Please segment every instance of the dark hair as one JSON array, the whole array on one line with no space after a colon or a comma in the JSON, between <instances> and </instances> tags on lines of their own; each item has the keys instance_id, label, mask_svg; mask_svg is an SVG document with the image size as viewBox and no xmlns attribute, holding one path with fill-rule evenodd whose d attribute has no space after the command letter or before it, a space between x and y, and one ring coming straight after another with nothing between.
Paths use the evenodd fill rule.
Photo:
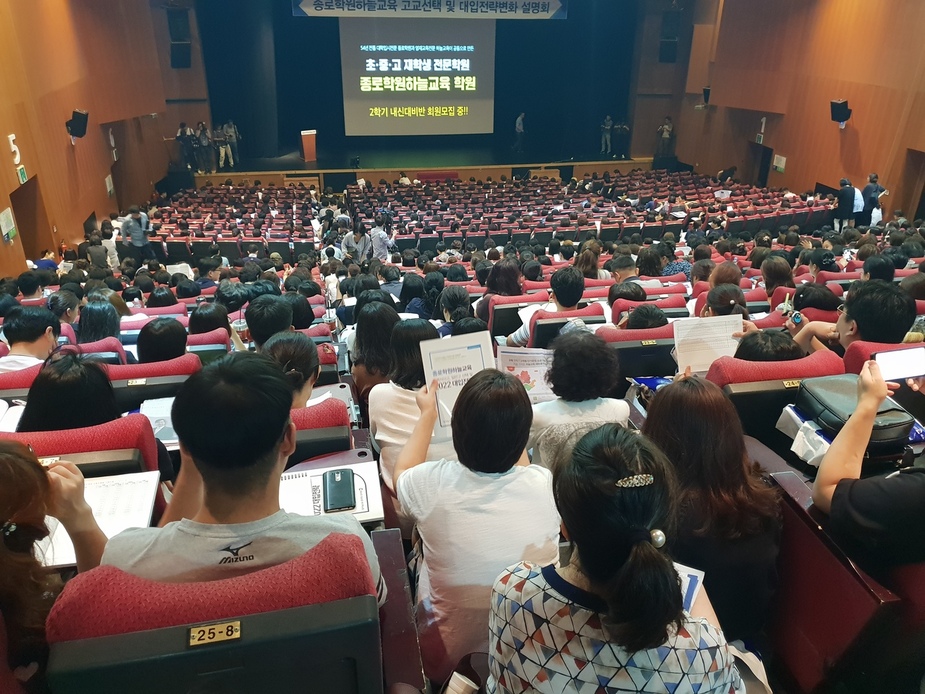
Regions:
<instances>
[{"instance_id":1,"label":"dark hair","mask_svg":"<svg viewBox=\"0 0 925 694\"><path fill-rule=\"evenodd\" d=\"M4 336L10 346L19 343L31 343L41 338L48 328L52 329L53 335L57 338L60 334L60 322L54 314L44 307L32 306L17 306L9 310L4 318L3 329Z\"/></svg>"},{"instance_id":2,"label":"dark hair","mask_svg":"<svg viewBox=\"0 0 925 694\"><path fill-rule=\"evenodd\" d=\"M863 264L863 273L868 274L868 279L874 279L892 282L894 278L896 269L891 259L878 254L868 257Z\"/></svg>"},{"instance_id":3,"label":"dark hair","mask_svg":"<svg viewBox=\"0 0 925 694\"><path fill-rule=\"evenodd\" d=\"M265 355L245 352L228 355L190 376L181 387L173 403L171 415L174 428L182 445L187 449L202 476L206 489L237 497L245 496L263 487L276 466L279 447L288 427L292 402L292 389L277 363Z\"/></svg>"},{"instance_id":4,"label":"dark hair","mask_svg":"<svg viewBox=\"0 0 925 694\"><path fill-rule=\"evenodd\" d=\"M408 304L415 298L424 298L424 281L422 277L414 273L407 273L402 280L402 287L399 296L399 301L403 309L406 309Z\"/></svg>"},{"instance_id":5,"label":"dark hair","mask_svg":"<svg viewBox=\"0 0 925 694\"><path fill-rule=\"evenodd\" d=\"M291 325L296 330L300 330L310 328L314 321L314 312L306 297L303 296L297 292L288 292L282 295L282 299L288 303L292 309L292 316Z\"/></svg>"},{"instance_id":6,"label":"dark hair","mask_svg":"<svg viewBox=\"0 0 925 694\"><path fill-rule=\"evenodd\" d=\"M475 317L465 317L454 322L452 328L452 335L454 336L474 333L488 330L488 326L486 322L479 318Z\"/></svg>"},{"instance_id":7,"label":"dark hair","mask_svg":"<svg viewBox=\"0 0 925 694\"><path fill-rule=\"evenodd\" d=\"M911 297L901 291L895 284L876 279L865 282L853 282L845 297L845 319L856 321L859 338L864 340L898 344L902 342L907 332L914 322L917 314L915 302Z\"/></svg>"},{"instance_id":8,"label":"dark hair","mask_svg":"<svg viewBox=\"0 0 925 694\"><path fill-rule=\"evenodd\" d=\"M116 308L107 301L93 301L81 308L78 336L78 343L82 344L95 342L108 337L120 337L120 319Z\"/></svg>"},{"instance_id":9,"label":"dark hair","mask_svg":"<svg viewBox=\"0 0 925 694\"><path fill-rule=\"evenodd\" d=\"M832 252L821 248L815 248L809 255L808 264L817 266L820 271L833 272L840 272L840 268L838 265Z\"/></svg>"},{"instance_id":10,"label":"dark hair","mask_svg":"<svg viewBox=\"0 0 925 694\"><path fill-rule=\"evenodd\" d=\"M176 296L169 287L159 286L152 291L147 300L145 305L152 308L176 305L178 302Z\"/></svg>"},{"instance_id":11,"label":"dark hair","mask_svg":"<svg viewBox=\"0 0 925 694\"><path fill-rule=\"evenodd\" d=\"M17 284L21 293L24 297L28 297L36 293L39 289L41 285L41 278L38 272L29 270L20 274L17 279Z\"/></svg>"},{"instance_id":12,"label":"dark hair","mask_svg":"<svg viewBox=\"0 0 925 694\"><path fill-rule=\"evenodd\" d=\"M567 266L554 272L550 280L550 288L559 304L566 308L576 307L583 295L585 284L585 278L578 269L573 266Z\"/></svg>"},{"instance_id":13,"label":"dark hair","mask_svg":"<svg viewBox=\"0 0 925 694\"><path fill-rule=\"evenodd\" d=\"M376 301L364 304L357 314L355 340L351 357L354 365L363 365L370 374L388 375L391 370L392 361L390 344L392 331L400 319L393 305L384 302Z\"/></svg>"},{"instance_id":14,"label":"dark hair","mask_svg":"<svg viewBox=\"0 0 925 694\"><path fill-rule=\"evenodd\" d=\"M793 305L795 310L801 311L805 308L814 308L826 311L835 311L841 303L841 298L825 285L809 282L797 288L793 298Z\"/></svg>"},{"instance_id":15,"label":"dark hair","mask_svg":"<svg viewBox=\"0 0 925 694\"><path fill-rule=\"evenodd\" d=\"M177 358L185 354L187 342L187 331L180 322L174 318L168 317L159 317L145 324L140 331L137 340L138 359L140 363L148 363L164 361Z\"/></svg>"},{"instance_id":16,"label":"dark hair","mask_svg":"<svg viewBox=\"0 0 925 694\"><path fill-rule=\"evenodd\" d=\"M420 347L422 341L440 338L436 329L430 321L422 319L403 320L393 327L390 340L391 366L389 373L390 379L402 388L409 390L418 389L425 385L424 369Z\"/></svg>"},{"instance_id":17,"label":"dark hair","mask_svg":"<svg viewBox=\"0 0 925 694\"><path fill-rule=\"evenodd\" d=\"M138 287L130 286L122 290L121 295L124 302L139 300L139 301L143 300L143 293Z\"/></svg>"},{"instance_id":18,"label":"dark hair","mask_svg":"<svg viewBox=\"0 0 925 694\"><path fill-rule=\"evenodd\" d=\"M292 325L293 311L291 305L281 297L269 294L260 296L249 302L248 306L245 312L245 319L255 345L259 348L273 335L279 332L288 331Z\"/></svg>"},{"instance_id":19,"label":"dark hair","mask_svg":"<svg viewBox=\"0 0 925 694\"><path fill-rule=\"evenodd\" d=\"M262 352L279 364L294 393L298 393L308 382L315 382L321 370L318 355L318 349L312 339L303 333L291 331L275 334L264 344Z\"/></svg>"},{"instance_id":20,"label":"dark hair","mask_svg":"<svg viewBox=\"0 0 925 694\"><path fill-rule=\"evenodd\" d=\"M119 418L120 414L110 380L102 366L91 360L83 359L78 354L61 352L52 356L38 373L29 390L26 405L18 424L17 431L24 432L65 430L99 425Z\"/></svg>"},{"instance_id":21,"label":"dark hair","mask_svg":"<svg viewBox=\"0 0 925 694\"><path fill-rule=\"evenodd\" d=\"M765 289L768 297L771 297L777 287L795 287L792 274L792 269L789 263L785 258L775 255L771 255L764 260L761 266L761 274L765 284Z\"/></svg>"},{"instance_id":22,"label":"dark hair","mask_svg":"<svg viewBox=\"0 0 925 694\"><path fill-rule=\"evenodd\" d=\"M753 362L784 361L799 359L804 356L802 348L796 343L788 333L782 331L766 330L762 331L749 333L742 338L734 354L735 358Z\"/></svg>"},{"instance_id":23,"label":"dark hair","mask_svg":"<svg viewBox=\"0 0 925 694\"><path fill-rule=\"evenodd\" d=\"M726 261L715 266L711 273L709 281L714 287L725 284L729 284L738 287L742 277L741 271L737 265L730 261Z\"/></svg>"},{"instance_id":24,"label":"dark hair","mask_svg":"<svg viewBox=\"0 0 925 694\"><path fill-rule=\"evenodd\" d=\"M451 422L453 443L460 463L477 472L488 473L499 473L509 471L521 457L526 447L533 418L532 406L523 384L513 376L494 369L485 369L473 375L460 391L453 409Z\"/></svg>"},{"instance_id":25,"label":"dark hair","mask_svg":"<svg viewBox=\"0 0 925 694\"><path fill-rule=\"evenodd\" d=\"M240 282L232 282L229 280L222 280L219 284L214 295L216 302L224 305L230 314L241 309L250 299L250 293L248 287Z\"/></svg>"},{"instance_id":26,"label":"dark hair","mask_svg":"<svg viewBox=\"0 0 925 694\"><path fill-rule=\"evenodd\" d=\"M434 318L437 311L440 295L444 288L445 283L445 279L442 273L438 272L428 272L424 278L424 312Z\"/></svg>"},{"instance_id":27,"label":"dark hair","mask_svg":"<svg viewBox=\"0 0 925 694\"><path fill-rule=\"evenodd\" d=\"M80 301L71 291L60 290L51 294L46 301L46 306L59 320L69 311L75 310L79 307Z\"/></svg>"},{"instance_id":28,"label":"dark hair","mask_svg":"<svg viewBox=\"0 0 925 694\"><path fill-rule=\"evenodd\" d=\"M549 347L553 350L552 361L546 375L546 380L555 395L569 402L580 402L609 396L615 389L620 380L618 359L616 351L608 346L604 340L595 334L582 330L564 333L555 338Z\"/></svg>"},{"instance_id":29,"label":"dark hair","mask_svg":"<svg viewBox=\"0 0 925 694\"><path fill-rule=\"evenodd\" d=\"M231 330L228 318L228 312L224 305L216 302L204 302L197 305L189 316L188 327L189 334L199 334L206 333L219 328L225 329L230 336Z\"/></svg>"},{"instance_id":30,"label":"dark hair","mask_svg":"<svg viewBox=\"0 0 925 694\"><path fill-rule=\"evenodd\" d=\"M8 294L0 294L0 317L4 317L15 308L19 307L20 303L12 296Z\"/></svg>"},{"instance_id":31,"label":"dark hair","mask_svg":"<svg viewBox=\"0 0 925 694\"><path fill-rule=\"evenodd\" d=\"M632 301L645 301L647 297L645 290L638 282L632 281L627 281L611 285L608 291L608 303L611 307L618 299L624 299Z\"/></svg>"},{"instance_id":32,"label":"dark hair","mask_svg":"<svg viewBox=\"0 0 925 694\"><path fill-rule=\"evenodd\" d=\"M177 284L175 289L177 298L192 298L201 295L201 287L196 283L188 279L182 279Z\"/></svg>"},{"instance_id":33,"label":"dark hair","mask_svg":"<svg viewBox=\"0 0 925 694\"><path fill-rule=\"evenodd\" d=\"M580 568L598 595L608 604L603 624L612 639L628 653L664 645L671 632L682 627L683 605L676 571L666 551L655 547L650 540L650 531L661 530L671 539L675 526L673 510L677 486L675 475L667 458L650 440L615 424L606 424L587 433L576 443L571 456L553 471L553 489L557 507L571 542L577 549ZM653 482L644 486L618 487L617 482L635 475L652 475Z\"/></svg>"},{"instance_id":34,"label":"dark hair","mask_svg":"<svg viewBox=\"0 0 925 694\"><path fill-rule=\"evenodd\" d=\"M458 286L451 286L446 288L441 292L438 303L442 319L444 310L449 313L449 322L454 323L461 319L471 316L470 299L467 291L464 287Z\"/></svg>"},{"instance_id":35,"label":"dark hair","mask_svg":"<svg viewBox=\"0 0 925 694\"><path fill-rule=\"evenodd\" d=\"M658 390L649 405L643 432L657 444L672 463L678 475L682 491L680 507L692 511L697 523L692 532L697 535L713 534L732 540L762 533L775 523L778 517L778 496L762 479L760 467L749 460L741 424L734 405L716 384L695 376L669 384ZM678 417L678 413L694 413L698 415Z\"/></svg>"},{"instance_id":36,"label":"dark hair","mask_svg":"<svg viewBox=\"0 0 925 694\"><path fill-rule=\"evenodd\" d=\"M668 324L668 320L664 312L658 307L653 304L644 303L635 307L630 313L626 325L626 329L643 329L661 327Z\"/></svg>"},{"instance_id":37,"label":"dark hair","mask_svg":"<svg viewBox=\"0 0 925 694\"><path fill-rule=\"evenodd\" d=\"M646 247L640 249L637 255L636 266L639 275L650 277L657 277L661 276L661 255L652 248Z\"/></svg>"},{"instance_id":38,"label":"dark hair","mask_svg":"<svg viewBox=\"0 0 925 694\"><path fill-rule=\"evenodd\" d=\"M925 274L917 272L903 278L899 283L899 288L905 293L915 300L921 300L925 299Z\"/></svg>"},{"instance_id":39,"label":"dark hair","mask_svg":"<svg viewBox=\"0 0 925 694\"><path fill-rule=\"evenodd\" d=\"M503 296L516 296L522 293L520 281L522 275L520 267L516 259L512 258L506 258L494 264L489 272L485 282L486 291Z\"/></svg>"},{"instance_id":40,"label":"dark hair","mask_svg":"<svg viewBox=\"0 0 925 694\"><path fill-rule=\"evenodd\" d=\"M705 305L710 309L713 315L722 316L738 314L747 320L749 316L744 295L741 289L737 285L721 284L714 287L708 292Z\"/></svg>"}]
</instances>

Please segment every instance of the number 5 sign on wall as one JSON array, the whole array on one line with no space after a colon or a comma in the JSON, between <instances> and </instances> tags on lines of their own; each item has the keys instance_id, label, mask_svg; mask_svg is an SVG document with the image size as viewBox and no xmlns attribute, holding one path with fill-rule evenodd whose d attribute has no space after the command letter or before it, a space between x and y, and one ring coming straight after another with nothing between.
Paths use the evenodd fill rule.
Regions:
<instances>
[{"instance_id":1,"label":"number 5 sign on wall","mask_svg":"<svg viewBox=\"0 0 925 694\"><path fill-rule=\"evenodd\" d=\"M13 157L13 163L18 166L21 162L21 153L19 148L15 142L16 136L17 135L13 134L8 135L8 139Z\"/></svg>"}]
</instances>

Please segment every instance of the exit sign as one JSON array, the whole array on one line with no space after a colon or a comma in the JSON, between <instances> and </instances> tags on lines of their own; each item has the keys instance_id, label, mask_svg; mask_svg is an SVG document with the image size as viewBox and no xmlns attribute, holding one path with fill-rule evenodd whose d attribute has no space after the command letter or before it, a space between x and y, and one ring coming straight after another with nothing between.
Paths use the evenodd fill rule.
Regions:
<instances>
[{"instance_id":1,"label":"exit sign","mask_svg":"<svg viewBox=\"0 0 925 694\"><path fill-rule=\"evenodd\" d=\"M18 179L20 184L25 184L28 178L25 168L22 164L16 167Z\"/></svg>"}]
</instances>

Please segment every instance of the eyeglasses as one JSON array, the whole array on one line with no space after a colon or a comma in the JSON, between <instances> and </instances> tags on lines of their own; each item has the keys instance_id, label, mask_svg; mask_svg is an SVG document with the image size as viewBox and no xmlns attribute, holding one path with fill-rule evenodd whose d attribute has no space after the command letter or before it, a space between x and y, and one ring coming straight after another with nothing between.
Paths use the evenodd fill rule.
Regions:
<instances>
[{"instance_id":1,"label":"eyeglasses","mask_svg":"<svg viewBox=\"0 0 925 694\"><path fill-rule=\"evenodd\" d=\"M846 306L843 302L836 309L839 314L842 315L846 313Z\"/></svg>"},{"instance_id":2,"label":"eyeglasses","mask_svg":"<svg viewBox=\"0 0 925 694\"><path fill-rule=\"evenodd\" d=\"M0 533L3 537L3 542L7 549L13 552L20 553L27 553L31 552L33 547L36 542L45 538L48 534L48 530L46 526L38 527L33 525L17 523L13 521L6 521L0 529Z\"/></svg>"}]
</instances>

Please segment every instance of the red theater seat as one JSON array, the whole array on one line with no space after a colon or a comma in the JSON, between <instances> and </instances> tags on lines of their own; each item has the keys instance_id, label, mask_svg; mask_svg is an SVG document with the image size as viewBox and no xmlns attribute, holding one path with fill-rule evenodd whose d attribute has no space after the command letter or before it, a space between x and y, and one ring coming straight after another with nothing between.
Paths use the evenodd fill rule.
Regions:
<instances>
[{"instance_id":1,"label":"red theater seat","mask_svg":"<svg viewBox=\"0 0 925 694\"><path fill-rule=\"evenodd\" d=\"M917 344L909 344L881 343L866 341L854 341L846 349L844 356L845 373L860 374L865 362L871 359L873 354L880 352L893 351L905 349L912 349L922 346Z\"/></svg>"}]
</instances>

